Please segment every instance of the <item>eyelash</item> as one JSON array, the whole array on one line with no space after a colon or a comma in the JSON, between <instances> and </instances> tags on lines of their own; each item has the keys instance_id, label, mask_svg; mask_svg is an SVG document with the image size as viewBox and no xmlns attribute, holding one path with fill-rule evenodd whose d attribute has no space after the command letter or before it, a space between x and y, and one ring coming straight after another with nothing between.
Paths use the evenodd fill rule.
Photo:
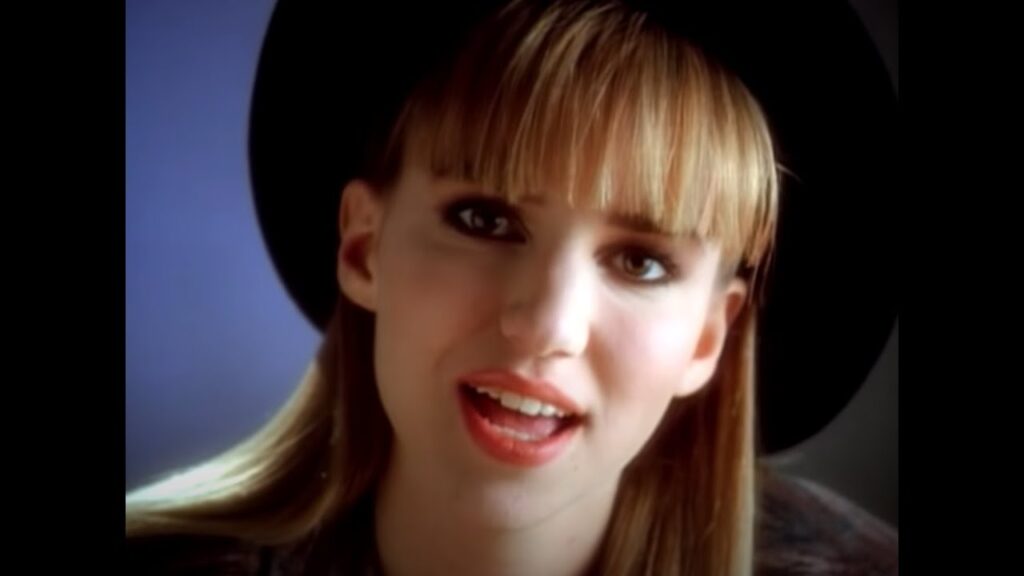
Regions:
<instances>
[{"instance_id":1,"label":"eyelash","mask_svg":"<svg viewBox=\"0 0 1024 576\"><path fill-rule=\"evenodd\" d=\"M447 225L459 233L472 238L477 238L487 241L519 244L527 242L530 236L515 209L500 199L472 196L457 199L443 206L441 210L442 218ZM669 255L646 246L631 244L616 247L608 250L601 260L607 263L629 282L637 285L653 287L668 284L681 278L680 267ZM646 262L652 262L661 267L663 273L658 279L646 280L624 271L624 259L638 256ZM494 227L502 229L502 235L495 235L473 228L473 223L482 224L483 222L474 218L474 211L477 218L483 218Z\"/></svg>"},{"instance_id":2,"label":"eyelash","mask_svg":"<svg viewBox=\"0 0 1024 576\"><path fill-rule=\"evenodd\" d=\"M668 284L681 278L679 267L670 256L644 246L630 245L613 249L613 253L606 257L606 261L623 262L626 258L638 256L647 262L652 262L662 268L663 274L658 278L645 280L635 275L626 273L622 265L613 265L612 267L620 271L630 282L647 286L658 286Z\"/></svg>"},{"instance_id":3,"label":"eyelash","mask_svg":"<svg viewBox=\"0 0 1024 576\"><path fill-rule=\"evenodd\" d=\"M455 200L443 207L442 212L444 221L457 231L465 235L490 241L516 243L523 243L530 237L517 214L508 204L498 199L481 197L469 197ZM464 216L468 217L472 222L472 215L467 215L467 211L476 211L478 215L482 212L493 221L499 218L503 219L509 234L515 235L496 236L474 229Z\"/></svg>"}]
</instances>

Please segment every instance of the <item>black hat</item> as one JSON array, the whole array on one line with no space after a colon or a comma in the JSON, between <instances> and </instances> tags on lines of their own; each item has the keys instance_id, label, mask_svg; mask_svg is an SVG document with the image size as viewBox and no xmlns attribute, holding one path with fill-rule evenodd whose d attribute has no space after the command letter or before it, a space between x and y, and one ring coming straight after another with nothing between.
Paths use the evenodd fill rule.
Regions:
<instances>
[{"instance_id":1,"label":"black hat","mask_svg":"<svg viewBox=\"0 0 1024 576\"><path fill-rule=\"evenodd\" d=\"M739 76L762 105L775 138L779 163L784 167L776 250L759 320L758 409L760 442L765 452L783 451L819 431L845 406L869 374L893 327L897 314L897 99L881 58L859 18L846 0L765 1L639 1L635 3L666 28L684 35ZM251 109L249 147L253 193L265 241L284 284L305 315L320 329L326 325L339 293L335 276L340 190L362 167L367 149L389 128L404 100L428 68L498 4L492 1L397 3L380 0L364 3L279 0L272 16L260 56Z\"/></svg>"}]
</instances>

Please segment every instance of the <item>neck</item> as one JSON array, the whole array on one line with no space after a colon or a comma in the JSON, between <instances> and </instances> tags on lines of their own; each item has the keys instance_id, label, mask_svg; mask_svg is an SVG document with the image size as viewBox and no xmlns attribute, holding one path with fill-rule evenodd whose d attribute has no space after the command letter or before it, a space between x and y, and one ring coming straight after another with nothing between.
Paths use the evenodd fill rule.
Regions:
<instances>
[{"instance_id":1,"label":"neck","mask_svg":"<svg viewBox=\"0 0 1024 576\"><path fill-rule=\"evenodd\" d=\"M482 499L466 498L467 489L434 479L417 466L404 466L396 450L392 463L379 488L375 505L375 528L380 562L387 576L436 575L467 575L512 576L541 574L577 576L590 572L599 549L614 505L617 480L599 487L552 512L540 510L538 519L530 519L521 523L495 521L495 514L483 512Z\"/></svg>"}]
</instances>

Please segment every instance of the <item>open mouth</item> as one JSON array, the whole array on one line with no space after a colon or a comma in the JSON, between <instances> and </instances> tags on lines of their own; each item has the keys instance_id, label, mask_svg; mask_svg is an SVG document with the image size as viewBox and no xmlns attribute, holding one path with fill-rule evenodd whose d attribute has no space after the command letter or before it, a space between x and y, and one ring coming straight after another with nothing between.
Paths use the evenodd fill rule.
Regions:
<instances>
[{"instance_id":1,"label":"open mouth","mask_svg":"<svg viewBox=\"0 0 1024 576\"><path fill-rule=\"evenodd\" d=\"M566 407L545 402L538 398L518 394L501 388L462 383L459 387L459 394L464 416L472 437L488 454L504 462L521 466L537 466L545 463L562 453L583 422L582 416L568 411Z\"/></svg>"}]
</instances>

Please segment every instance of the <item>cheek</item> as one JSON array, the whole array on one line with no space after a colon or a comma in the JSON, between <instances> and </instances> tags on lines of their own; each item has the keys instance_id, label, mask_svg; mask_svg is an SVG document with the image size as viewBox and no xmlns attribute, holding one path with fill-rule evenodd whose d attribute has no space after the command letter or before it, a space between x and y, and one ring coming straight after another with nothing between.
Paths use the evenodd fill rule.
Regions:
<instances>
[{"instance_id":1,"label":"cheek","mask_svg":"<svg viewBox=\"0 0 1024 576\"><path fill-rule=\"evenodd\" d=\"M693 314L678 310L671 311L663 309L658 313L647 313L635 306L605 317L601 328L605 337L599 339L600 351L594 351L602 397L602 425L595 441L601 458L620 469L634 457L655 431L681 383L696 344L697 320Z\"/></svg>"},{"instance_id":2,"label":"cheek","mask_svg":"<svg viewBox=\"0 0 1024 576\"><path fill-rule=\"evenodd\" d=\"M398 364L402 365L401 370L417 374L420 379L436 374L446 352L482 329L495 306L498 292L496 275L483 264L457 254L409 226L383 238L379 254L379 286L377 319L378 371L382 378Z\"/></svg>"},{"instance_id":3,"label":"cheek","mask_svg":"<svg viewBox=\"0 0 1024 576\"><path fill-rule=\"evenodd\" d=\"M638 307L618 310L608 318L604 326L606 338L602 340L606 349L614 352L609 355L612 373L608 378L615 384L606 392L612 396L638 399L670 397L685 372L696 346L701 319L695 311L683 306L645 309Z\"/></svg>"},{"instance_id":4,"label":"cheek","mask_svg":"<svg viewBox=\"0 0 1024 576\"><path fill-rule=\"evenodd\" d=\"M487 302L483 299L488 288L476 274L456 259L443 257L435 246L417 239L409 228L382 236L378 254L378 285L374 364L381 401L400 442L416 445L453 418L438 411L423 411L423 405L438 405L437 398L451 391L446 385L451 375L444 371L447 356L472 334L473 327L486 310ZM429 447L420 446L419 453L432 453Z\"/></svg>"}]
</instances>

